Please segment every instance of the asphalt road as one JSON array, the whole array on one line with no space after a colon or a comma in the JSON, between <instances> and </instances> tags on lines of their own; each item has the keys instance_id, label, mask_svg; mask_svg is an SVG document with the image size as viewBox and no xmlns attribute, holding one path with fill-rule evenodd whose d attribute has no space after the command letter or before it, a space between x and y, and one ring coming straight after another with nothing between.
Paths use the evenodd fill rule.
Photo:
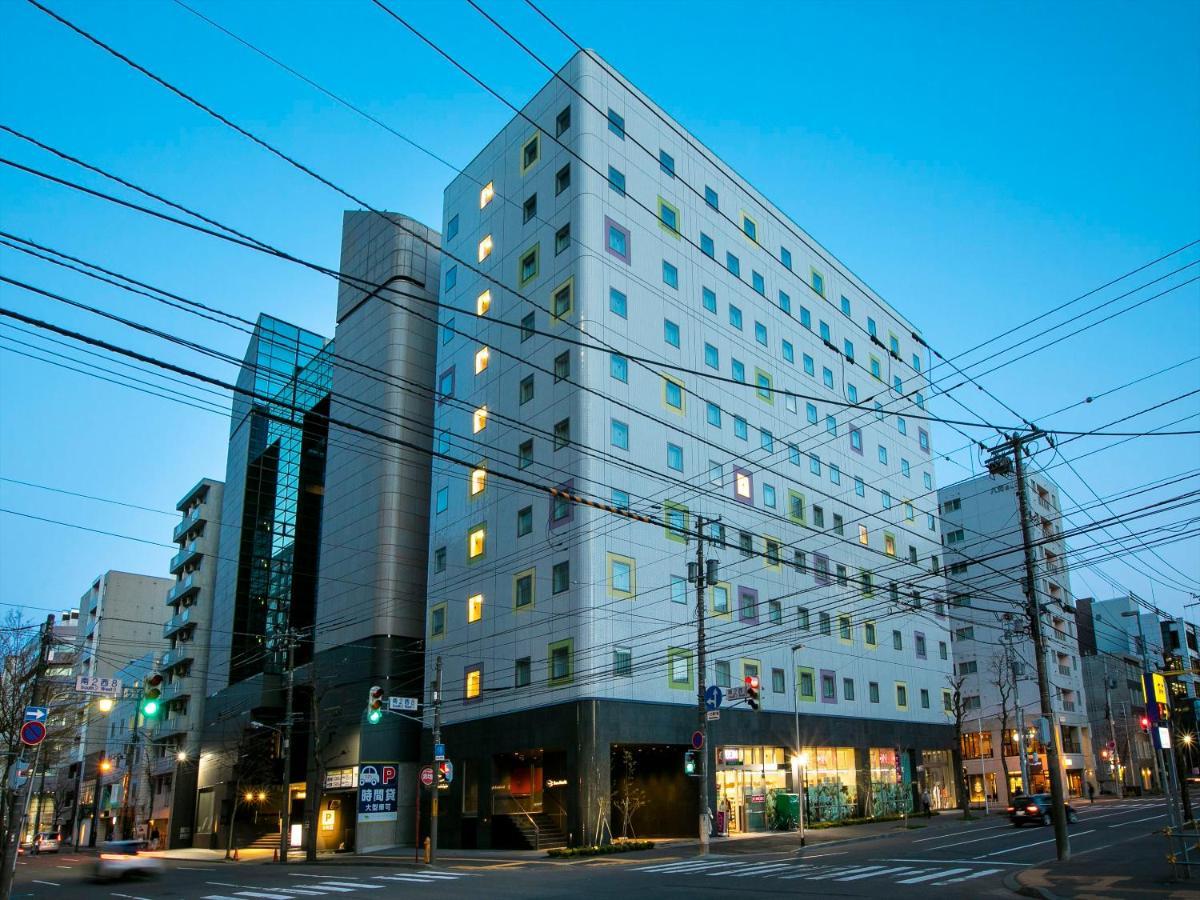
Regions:
<instances>
[{"instance_id":1,"label":"asphalt road","mask_svg":"<svg viewBox=\"0 0 1200 900\"><path fill-rule=\"evenodd\" d=\"M91 857L66 853L20 860L14 897L23 900L109 900L303 900L374 897L611 897L626 900L631 896L694 898L699 895L775 896L815 894L840 897L921 896L1012 896L1004 876L1047 863L1055 856L1052 829L1038 826L1013 827L998 816L963 823L951 814L906 830L897 828L866 840L838 837L798 849L795 834L717 844L710 855L699 858L691 848L595 858L587 861L509 860L446 856L436 868L420 868L407 864L345 862L313 866L171 861L163 877L95 885L90 880ZM1159 799L1104 802L1079 808L1080 822L1070 828L1072 852L1076 859L1093 853L1098 863L1120 860L1122 843L1142 839L1165 824L1165 808Z\"/></svg>"}]
</instances>

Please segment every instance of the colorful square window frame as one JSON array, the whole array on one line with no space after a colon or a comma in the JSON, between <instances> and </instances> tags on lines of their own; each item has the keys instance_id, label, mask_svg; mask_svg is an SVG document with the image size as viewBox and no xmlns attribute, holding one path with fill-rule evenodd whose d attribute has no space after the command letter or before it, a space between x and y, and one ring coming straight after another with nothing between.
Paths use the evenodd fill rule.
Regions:
<instances>
[{"instance_id":1,"label":"colorful square window frame","mask_svg":"<svg viewBox=\"0 0 1200 900\"><path fill-rule=\"evenodd\" d=\"M523 287L537 278L540 272L540 243L536 243L520 254L517 261L518 271L517 281L519 287Z\"/></svg>"},{"instance_id":2,"label":"colorful square window frame","mask_svg":"<svg viewBox=\"0 0 1200 900\"><path fill-rule=\"evenodd\" d=\"M663 518L665 534L667 539L681 543L687 543L687 536L690 529L690 512L687 506L669 501L663 501Z\"/></svg>"},{"instance_id":3,"label":"colorful square window frame","mask_svg":"<svg viewBox=\"0 0 1200 900\"><path fill-rule=\"evenodd\" d=\"M677 240L681 238L681 222L679 209L664 198L659 195L658 200L658 215L660 228L668 234Z\"/></svg>"},{"instance_id":4,"label":"colorful square window frame","mask_svg":"<svg viewBox=\"0 0 1200 900\"><path fill-rule=\"evenodd\" d=\"M606 582L609 596L615 599L633 599L636 595L636 562L633 558L609 552L606 556Z\"/></svg>"},{"instance_id":5,"label":"colorful square window frame","mask_svg":"<svg viewBox=\"0 0 1200 900\"><path fill-rule=\"evenodd\" d=\"M631 236L628 229L606 216L605 220L605 246L607 253L627 264L631 264Z\"/></svg>"},{"instance_id":6,"label":"colorful square window frame","mask_svg":"<svg viewBox=\"0 0 1200 900\"><path fill-rule=\"evenodd\" d=\"M681 415L685 414L686 408L686 389L684 384L681 380L662 373L662 401L664 408L673 413Z\"/></svg>"},{"instance_id":7,"label":"colorful square window frame","mask_svg":"<svg viewBox=\"0 0 1200 900\"><path fill-rule=\"evenodd\" d=\"M574 676L574 666L573 639L568 638L547 644L547 670L548 682L552 687L572 683ZM564 672L558 675L555 674L555 667L556 657L562 659L560 651L565 651L566 664Z\"/></svg>"}]
</instances>

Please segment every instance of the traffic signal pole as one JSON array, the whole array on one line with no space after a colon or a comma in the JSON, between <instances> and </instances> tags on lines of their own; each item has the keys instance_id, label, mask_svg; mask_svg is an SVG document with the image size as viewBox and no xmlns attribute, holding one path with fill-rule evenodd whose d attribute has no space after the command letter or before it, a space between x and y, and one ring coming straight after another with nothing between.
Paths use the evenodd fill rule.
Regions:
<instances>
[{"instance_id":1,"label":"traffic signal pole","mask_svg":"<svg viewBox=\"0 0 1200 900\"><path fill-rule=\"evenodd\" d=\"M294 694L295 635L290 628L284 635L287 642L287 679L285 709L285 716L282 732L282 746L283 768L281 808L281 828L279 858L281 864L287 864L290 846L291 802L291 747Z\"/></svg>"},{"instance_id":2,"label":"traffic signal pole","mask_svg":"<svg viewBox=\"0 0 1200 900\"><path fill-rule=\"evenodd\" d=\"M695 578L697 621L697 672L699 731L702 736L699 802L699 845L701 854L706 854L709 849L711 828L709 816L709 768L708 764L709 752L707 737L705 619L705 605L704 598L706 579L705 572L704 535L705 519L697 515L696 522L697 545Z\"/></svg>"},{"instance_id":3,"label":"traffic signal pole","mask_svg":"<svg viewBox=\"0 0 1200 900\"><path fill-rule=\"evenodd\" d=\"M434 769L435 773L431 803L430 848L429 862L433 862L437 851L438 839L439 793L441 782L441 767L435 764ZM441 699L442 659L440 655L436 658L435 679L433 693L433 740L435 747L441 744Z\"/></svg>"}]
</instances>

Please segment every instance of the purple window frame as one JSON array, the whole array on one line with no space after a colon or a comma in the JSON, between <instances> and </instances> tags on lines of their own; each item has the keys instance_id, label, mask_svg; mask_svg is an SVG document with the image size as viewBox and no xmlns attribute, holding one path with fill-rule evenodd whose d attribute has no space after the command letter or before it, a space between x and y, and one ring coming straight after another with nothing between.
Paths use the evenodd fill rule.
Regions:
<instances>
[{"instance_id":1,"label":"purple window frame","mask_svg":"<svg viewBox=\"0 0 1200 900\"><path fill-rule=\"evenodd\" d=\"M863 455L861 429L856 428L849 429L848 437L851 450L859 455ZM856 436L858 440L858 446L855 448L854 441Z\"/></svg>"},{"instance_id":2,"label":"purple window frame","mask_svg":"<svg viewBox=\"0 0 1200 900\"><path fill-rule=\"evenodd\" d=\"M469 672L476 671L480 672L480 692L478 697L472 698L466 698L464 690L463 704L474 704L482 701L484 696L482 676L483 670L483 666L482 662L476 662L464 667L464 686L466 683Z\"/></svg>"},{"instance_id":3,"label":"purple window frame","mask_svg":"<svg viewBox=\"0 0 1200 900\"><path fill-rule=\"evenodd\" d=\"M738 620L753 624L759 624L759 618L758 601L759 593L757 590L739 586L737 595L738 609ZM752 602L749 608L752 614L748 615L744 614L747 607L743 604L743 598L749 598Z\"/></svg>"},{"instance_id":4,"label":"purple window frame","mask_svg":"<svg viewBox=\"0 0 1200 900\"><path fill-rule=\"evenodd\" d=\"M749 506L754 506L754 490L753 473L743 468L737 467L733 467L733 478L731 482L735 500ZM738 494L737 487L737 477L739 474L744 475L748 478L750 485L750 497L742 497Z\"/></svg>"},{"instance_id":5,"label":"purple window frame","mask_svg":"<svg viewBox=\"0 0 1200 900\"><path fill-rule=\"evenodd\" d=\"M830 560L826 555L818 553L812 553L813 564L812 569L815 581L819 584L826 585L830 584L829 567Z\"/></svg>"},{"instance_id":6,"label":"purple window frame","mask_svg":"<svg viewBox=\"0 0 1200 900\"><path fill-rule=\"evenodd\" d=\"M611 218L606 216L605 218L604 245L607 252L627 264L631 264L631 235L628 229L622 226ZM626 251L624 255L612 249L609 239L610 230L614 228L624 234Z\"/></svg>"},{"instance_id":7,"label":"purple window frame","mask_svg":"<svg viewBox=\"0 0 1200 900\"><path fill-rule=\"evenodd\" d=\"M835 704L838 702L837 695L837 687L836 672L833 670L826 670L822 669L820 672L820 681L821 703ZM825 696L824 687L827 678L833 686L833 697L829 698Z\"/></svg>"},{"instance_id":8,"label":"purple window frame","mask_svg":"<svg viewBox=\"0 0 1200 900\"><path fill-rule=\"evenodd\" d=\"M575 505L567 500L567 512L565 516L560 519L554 519L554 508L557 497L551 496L551 501L549 504L547 524L550 530L568 525L573 522ZM573 479L557 486L559 489L573 492Z\"/></svg>"},{"instance_id":9,"label":"purple window frame","mask_svg":"<svg viewBox=\"0 0 1200 900\"><path fill-rule=\"evenodd\" d=\"M917 630L914 634L914 648L918 659L926 659L928 650L927 645L927 641L924 633Z\"/></svg>"}]
</instances>

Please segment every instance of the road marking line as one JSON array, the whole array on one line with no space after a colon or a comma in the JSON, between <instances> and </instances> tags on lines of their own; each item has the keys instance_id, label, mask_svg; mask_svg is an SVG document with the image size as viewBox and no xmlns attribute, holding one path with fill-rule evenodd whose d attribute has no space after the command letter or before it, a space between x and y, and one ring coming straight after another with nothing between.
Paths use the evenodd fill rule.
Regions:
<instances>
[{"instance_id":1,"label":"road marking line","mask_svg":"<svg viewBox=\"0 0 1200 900\"><path fill-rule=\"evenodd\" d=\"M784 876L787 878L801 878L807 880L821 880L851 874L864 868L860 865L853 865L851 866L836 866L825 872L814 874L805 874L789 876Z\"/></svg>"},{"instance_id":2,"label":"road marking line","mask_svg":"<svg viewBox=\"0 0 1200 900\"><path fill-rule=\"evenodd\" d=\"M62 886L58 883L36 879L32 879L33 883L38 883L47 885L52 886Z\"/></svg>"},{"instance_id":3,"label":"road marking line","mask_svg":"<svg viewBox=\"0 0 1200 900\"><path fill-rule=\"evenodd\" d=\"M285 890L289 893L311 896L323 896L328 892L319 888L308 888L286 887L279 890Z\"/></svg>"},{"instance_id":4,"label":"road marking line","mask_svg":"<svg viewBox=\"0 0 1200 900\"><path fill-rule=\"evenodd\" d=\"M174 868L179 870L192 871L208 871L212 870L212 867L188 867L178 866Z\"/></svg>"},{"instance_id":5,"label":"road marking line","mask_svg":"<svg viewBox=\"0 0 1200 900\"><path fill-rule=\"evenodd\" d=\"M213 885L222 886L241 887L242 885L236 883L232 883L211 881L208 881L205 883Z\"/></svg>"},{"instance_id":6,"label":"road marking line","mask_svg":"<svg viewBox=\"0 0 1200 900\"><path fill-rule=\"evenodd\" d=\"M900 880L897 884L916 884L940 878L944 878L965 872L969 872L971 869L964 867L959 867L946 870L938 870L928 874Z\"/></svg>"},{"instance_id":7,"label":"road marking line","mask_svg":"<svg viewBox=\"0 0 1200 900\"><path fill-rule=\"evenodd\" d=\"M933 859L891 858L883 861L892 862L910 862L923 864L926 866L937 864L965 864L980 865L979 859ZM1025 863L1014 863L999 861L985 863L987 865L1026 867L1030 865Z\"/></svg>"},{"instance_id":8,"label":"road marking line","mask_svg":"<svg viewBox=\"0 0 1200 900\"><path fill-rule=\"evenodd\" d=\"M346 876L328 875L304 873L292 872L287 873L293 877L319 878L322 879L332 879L337 880L347 878Z\"/></svg>"},{"instance_id":9,"label":"road marking line","mask_svg":"<svg viewBox=\"0 0 1200 900\"><path fill-rule=\"evenodd\" d=\"M418 882L421 883L437 883L437 880L424 875L414 874L410 875L399 875L379 876L377 877L392 881L398 881L404 883Z\"/></svg>"},{"instance_id":10,"label":"road marking line","mask_svg":"<svg viewBox=\"0 0 1200 900\"><path fill-rule=\"evenodd\" d=\"M693 870L701 870L716 867L742 864L742 862L729 862L707 861L688 860L670 863L639 867L634 871L670 871Z\"/></svg>"},{"instance_id":11,"label":"road marking line","mask_svg":"<svg viewBox=\"0 0 1200 900\"><path fill-rule=\"evenodd\" d=\"M870 870L847 876L838 877L832 880L839 882L859 880L879 876L891 874L898 874L904 872L914 872L914 867L899 867L871 866Z\"/></svg>"},{"instance_id":12,"label":"road marking line","mask_svg":"<svg viewBox=\"0 0 1200 900\"><path fill-rule=\"evenodd\" d=\"M1048 840L1024 844L978 857L979 860L986 859L993 856L1005 854L1032 847L1055 842L1055 837ZM1075 833L1074 837L1080 837L1087 834L1093 833L1096 829L1088 829L1090 830Z\"/></svg>"},{"instance_id":13,"label":"road marking line","mask_svg":"<svg viewBox=\"0 0 1200 900\"><path fill-rule=\"evenodd\" d=\"M112 896L126 898L129 900L149 900L149 898L145 898L134 895L128 895L120 893L114 892L113 891Z\"/></svg>"},{"instance_id":14,"label":"road marking line","mask_svg":"<svg viewBox=\"0 0 1200 900\"><path fill-rule=\"evenodd\" d=\"M802 857L805 860L837 855L845 855L850 851L835 851L816 854L807 854Z\"/></svg>"},{"instance_id":15,"label":"road marking line","mask_svg":"<svg viewBox=\"0 0 1200 900\"><path fill-rule=\"evenodd\" d=\"M336 881L321 882L321 887L334 887L339 886L351 888L379 889L383 889L383 886L375 885L364 882Z\"/></svg>"},{"instance_id":16,"label":"road marking line","mask_svg":"<svg viewBox=\"0 0 1200 900\"><path fill-rule=\"evenodd\" d=\"M935 886L946 885L971 880L1000 872L1003 869L997 868L989 868L966 875L942 881L934 882Z\"/></svg>"},{"instance_id":17,"label":"road marking line","mask_svg":"<svg viewBox=\"0 0 1200 900\"><path fill-rule=\"evenodd\" d=\"M73 866L67 865L63 865L59 864L55 867L61 869L69 869L73 868Z\"/></svg>"},{"instance_id":18,"label":"road marking line","mask_svg":"<svg viewBox=\"0 0 1200 900\"><path fill-rule=\"evenodd\" d=\"M246 890L235 892L236 896L258 898L264 898L264 900L293 900L293 895L284 893L273 893L258 891Z\"/></svg>"},{"instance_id":19,"label":"road marking line","mask_svg":"<svg viewBox=\"0 0 1200 900\"><path fill-rule=\"evenodd\" d=\"M942 840L953 835L935 835L935 836L918 839L913 841L912 843L920 843L939 840ZM990 831L1002 829L1010 826L1004 825L1006 826L994 826L982 829L971 829L971 833L980 833L984 831Z\"/></svg>"},{"instance_id":20,"label":"road marking line","mask_svg":"<svg viewBox=\"0 0 1200 900\"><path fill-rule=\"evenodd\" d=\"M207 895L201 899L204 900L238 900L238 898L228 896L224 895Z\"/></svg>"},{"instance_id":21,"label":"road marking line","mask_svg":"<svg viewBox=\"0 0 1200 900\"><path fill-rule=\"evenodd\" d=\"M729 874L733 877L746 877L758 875L780 870L792 868L792 864L790 863L779 863L752 865L752 867L735 873L711 873L714 874Z\"/></svg>"},{"instance_id":22,"label":"road marking line","mask_svg":"<svg viewBox=\"0 0 1200 900\"><path fill-rule=\"evenodd\" d=\"M962 841L923 848L926 852L939 850L984 841L995 840L1003 835L986 836ZM1010 835L1015 837L1018 830L1012 826L1008 826Z\"/></svg>"},{"instance_id":23,"label":"road marking line","mask_svg":"<svg viewBox=\"0 0 1200 900\"><path fill-rule=\"evenodd\" d=\"M1140 819L1125 822L1108 824L1107 827L1121 827L1125 825L1135 824L1163 817L1167 814L1164 812Z\"/></svg>"}]
</instances>

